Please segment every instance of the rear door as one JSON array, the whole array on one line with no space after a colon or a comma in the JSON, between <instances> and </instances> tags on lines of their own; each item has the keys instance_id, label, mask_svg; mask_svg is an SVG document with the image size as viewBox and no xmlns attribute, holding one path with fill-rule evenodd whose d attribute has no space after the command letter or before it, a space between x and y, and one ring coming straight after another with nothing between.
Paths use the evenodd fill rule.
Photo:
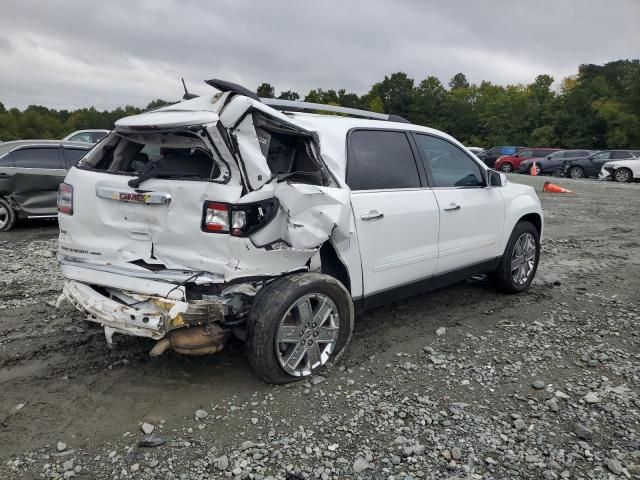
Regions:
<instances>
[{"instance_id":1,"label":"rear door","mask_svg":"<svg viewBox=\"0 0 640 480\"><path fill-rule=\"evenodd\" d=\"M13 162L13 169L10 188L11 192L2 192L6 195L10 196L23 212L28 216L47 216L56 215L56 198L59 184L63 181L67 172L61 156L60 147L56 145L30 145L13 150L10 155Z\"/></svg>"},{"instance_id":2,"label":"rear door","mask_svg":"<svg viewBox=\"0 0 640 480\"><path fill-rule=\"evenodd\" d=\"M439 255L436 273L445 273L493 259L501 254L498 250L504 224L504 201L499 189L486 187L481 167L463 149L443 138L425 134L414 133L415 139L436 198L439 210L440 230L438 242L439 248Z\"/></svg>"},{"instance_id":3,"label":"rear door","mask_svg":"<svg viewBox=\"0 0 640 480\"><path fill-rule=\"evenodd\" d=\"M348 157L347 182L352 190L351 198L362 262L364 295L370 295L432 276L437 267L437 243L439 224L439 213L434 194L425 184L424 173L419 170L409 136L404 131L358 129L351 132L348 137Z\"/></svg>"},{"instance_id":4,"label":"rear door","mask_svg":"<svg viewBox=\"0 0 640 480\"><path fill-rule=\"evenodd\" d=\"M589 157L589 161L584 162L587 176L597 176L602 168L603 164L611 160L613 152L609 151L603 151L597 153L591 157Z\"/></svg>"}]
</instances>

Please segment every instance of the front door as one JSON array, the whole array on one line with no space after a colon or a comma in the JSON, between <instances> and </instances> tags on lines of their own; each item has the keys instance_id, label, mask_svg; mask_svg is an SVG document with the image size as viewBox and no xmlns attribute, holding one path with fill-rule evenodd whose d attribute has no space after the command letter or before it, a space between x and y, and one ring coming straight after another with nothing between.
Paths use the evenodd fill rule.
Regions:
<instances>
[{"instance_id":1,"label":"front door","mask_svg":"<svg viewBox=\"0 0 640 480\"><path fill-rule=\"evenodd\" d=\"M360 250L363 274L363 290L365 295L380 292L432 276L437 267L437 242L439 226L439 216L438 207L434 193L424 185L424 173L420 174L407 134L402 131L380 130L355 130L349 136L349 151L347 181L352 190L351 200Z\"/></svg>"},{"instance_id":2,"label":"front door","mask_svg":"<svg viewBox=\"0 0 640 480\"><path fill-rule=\"evenodd\" d=\"M500 189L487 187L484 178L481 167L462 149L443 138L422 134L415 134L415 138L429 176L438 205L440 222L439 245L439 255L436 273L445 273L494 259L500 255L499 243L504 225L504 202Z\"/></svg>"}]
</instances>

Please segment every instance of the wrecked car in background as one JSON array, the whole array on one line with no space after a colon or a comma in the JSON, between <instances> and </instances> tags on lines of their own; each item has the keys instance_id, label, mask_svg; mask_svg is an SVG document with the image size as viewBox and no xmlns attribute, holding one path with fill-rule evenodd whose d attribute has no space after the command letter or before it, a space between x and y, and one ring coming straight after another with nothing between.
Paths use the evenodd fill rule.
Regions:
<instances>
[{"instance_id":1,"label":"wrecked car in background","mask_svg":"<svg viewBox=\"0 0 640 480\"><path fill-rule=\"evenodd\" d=\"M150 353L156 356L169 349L182 353L199 354L219 352L231 334L244 339L250 364L267 382L282 383L312 374L341 355L351 336L355 312L486 272L501 290L514 293L529 288L537 267L543 223L539 200L531 187L507 183L506 176L486 168L458 142L442 132L406 123L400 117L299 102L262 100L243 87L222 81L207 81L221 93L197 98L117 121L115 130L99 143L67 177L59 192L60 232L58 258L66 280L60 300L66 299L103 327L109 344L114 333L143 336L158 340ZM303 109L334 111L347 116L302 113Z\"/></svg>"},{"instance_id":2,"label":"wrecked car in background","mask_svg":"<svg viewBox=\"0 0 640 480\"><path fill-rule=\"evenodd\" d=\"M69 168L77 164L90 148L86 143L44 140L22 140L2 143L0 147L0 231L7 231L13 228L18 218L53 218L57 217L56 200L59 185L63 182Z\"/></svg>"}]
</instances>

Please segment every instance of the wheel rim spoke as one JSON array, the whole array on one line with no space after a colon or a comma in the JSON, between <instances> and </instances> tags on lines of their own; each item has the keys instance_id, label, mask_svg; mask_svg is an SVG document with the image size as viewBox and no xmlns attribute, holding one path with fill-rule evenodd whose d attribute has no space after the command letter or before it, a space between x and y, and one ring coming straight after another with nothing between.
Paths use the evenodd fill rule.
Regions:
<instances>
[{"instance_id":1,"label":"wheel rim spoke","mask_svg":"<svg viewBox=\"0 0 640 480\"><path fill-rule=\"evenodd\" d=\"M294 370L297 369L306 351L305 345L298 343L283 360L285 365Z\"/></svg>"},{"instance_id":2,"label":"wheel rim spoke","mask_svg":"<svg viewBox=\"0 0 640 480\"><path fill-rule=\"evenodd\" d=\"M337 341L339 333L339 328L335 327L324 327L317 330L319 334L316 338L316 341L322 343L333 342Z\"/></svg>"},{"instance_id":3,"label":"wheel rim spoke","mask_svg":"<svg viewBox=\"0 0 640 480\"><path fill-rule=\"evenodd\" d=\"M320 348L318 344L315 341L312 345L307 348L307 354L308 368L311 369L318 366L322 363Z\"/></svg>"},{"instance_id":4,"label":"wheel rim spoke","mask_svg":"<svg viewBox=\"0 0 640 480\"><path fill-rule=\"evenodd\" d=\"M301 329L300 326L282 325L279 330L277 339L278 343L300 343L300 333Z\"/></svg>"},{"instance_id":5,"label":"wheel rim spoke","mask_svg":"<svg viewBox=\"0 0 640 480\"><path fill-rule=\"evenodd\" d=\"M309 299L306 297L297 303L297 308L299 315L299 320L302 325L306 323L311 322L313 318L313 314L311 304Z\"/></svg>"}]
</instances>

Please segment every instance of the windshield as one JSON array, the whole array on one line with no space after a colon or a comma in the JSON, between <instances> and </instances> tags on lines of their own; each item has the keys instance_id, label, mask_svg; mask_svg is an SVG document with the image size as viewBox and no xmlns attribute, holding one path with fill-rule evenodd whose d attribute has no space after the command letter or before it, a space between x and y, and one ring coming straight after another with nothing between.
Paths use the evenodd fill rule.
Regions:
<instances>
[{"instance_id":1,"label":"windshield","mask_svg":"<svg viewBox=\"0 0 640 480\"><path fill-rule=\"evenodd\" d=\"M82 159L78 167L137 176L151 172L153 177L190 178L196 178L204 180L214 180L220 176L220 170L209 149L202 139L196 135L189 132L141 133L127 134L112 132L101 143Z\"/></svg>"}]
</instances>

